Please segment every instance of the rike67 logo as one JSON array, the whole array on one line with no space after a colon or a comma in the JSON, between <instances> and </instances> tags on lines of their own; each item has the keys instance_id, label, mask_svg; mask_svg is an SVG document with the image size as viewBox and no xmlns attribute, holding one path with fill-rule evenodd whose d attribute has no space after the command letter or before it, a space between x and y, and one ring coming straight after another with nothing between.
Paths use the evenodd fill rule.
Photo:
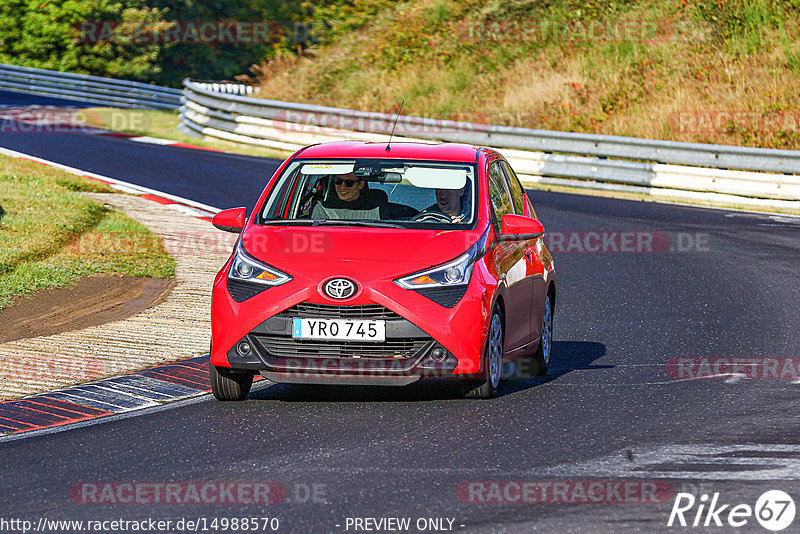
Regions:
<instances>
[{"instance_id":1,"label":"rike67 logo","mask_svg":"<svg viewBox=\"0 0 800 534\"><path fill-rule=\"evenodd\" d=\"M781 531L791 525L794 520L796 511L794 502L791 496L780 490L771 490L762 494L757 500L753 508L748 504L734 504L720 502L720 493L716 492L711 496L704 494L697 498L691 493L677 493L667 524L668 527L677 526L688 527L731 527L738 528L749 524L753 518L764 528L774 532Z\"/></svg>"}]
</instances>

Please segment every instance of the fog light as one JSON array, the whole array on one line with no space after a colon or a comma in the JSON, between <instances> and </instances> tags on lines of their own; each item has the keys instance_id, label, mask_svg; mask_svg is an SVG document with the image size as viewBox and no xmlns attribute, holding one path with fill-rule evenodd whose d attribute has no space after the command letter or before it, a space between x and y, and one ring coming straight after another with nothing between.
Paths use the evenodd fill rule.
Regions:
<instances>
[{"instance_id":1,"label":"fog light","mask_svg":"<svg viewBox=\"0 0 800 534\"><path fill-rule=\"evenodd\" d=\"M241 355L245 356L250 354L252 350L252 349L249 343L245 342L242 342L237 345L237 352Z\"/></svg>"},{"instance_id":2,"label":"fog light","mask_svg":"<svg viewBox=\"0 0 800 534\"><path fill-rule=\"evenodd\" d=\"M462 273L460 269L456 267L451 267L445 271L445 277L448 282L454 283L459 281L462 277Z\"/></svg>"},{"instance_id":3,"label":"fog light","mask_svg":"<svg viewBox=\"0 0 800 534\"><path fill-rule=\"evenodd\" d=\"M431 352L431 355L432 359L438 362L442 362L446 357L446 353L445 350L440 347L436 347L438 348L434 348Z\"/></svg>"},{"instance_id":4,"label":"fog light","mask_svg":"<svg viewBox=\"0 0 800 534\"><path fill-rule=\"evenodd\" d=\"M247 278L251 276L254 270L252 266L245 262L241 262L236 268L237 273L243 278Z\"/></svg>"}]
</instances>

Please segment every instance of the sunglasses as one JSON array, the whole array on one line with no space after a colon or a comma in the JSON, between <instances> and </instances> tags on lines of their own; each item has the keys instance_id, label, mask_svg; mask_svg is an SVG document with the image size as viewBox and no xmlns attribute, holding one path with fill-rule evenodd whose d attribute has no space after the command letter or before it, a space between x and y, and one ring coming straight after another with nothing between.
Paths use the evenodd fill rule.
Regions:
<instances>
[{"instance_id":1,"label":"sunglasses","mask_svg":"<svg viewBox=\"0 0 800 534\"><path fill-rule=\"evenodd\" d=\"M341 185L343 184L348 187L352 187L356 183L361 181L360 179L348 180L340 178L336 178L333 182L337 185Z\"/></svg>"}]
</instances>

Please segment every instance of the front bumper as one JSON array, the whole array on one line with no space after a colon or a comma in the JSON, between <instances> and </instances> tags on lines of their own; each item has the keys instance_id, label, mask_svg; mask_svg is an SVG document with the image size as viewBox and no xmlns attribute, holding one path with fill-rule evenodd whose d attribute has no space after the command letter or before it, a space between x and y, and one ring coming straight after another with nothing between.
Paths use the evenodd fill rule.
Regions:
<instances>
[{"instance_id":1,"label":"front bumper","mask_svg":"<svg viewBox=\"0 0 800 534\"><path fill-rule=\"evenodd\" d=\"M352 364L357 374L369 363L380 369L369 373L374 375L386 367L385 376L430 376L427 354L422 346L414 345L415 351L398 357L381 352L377 356L373 353L346 351L319 353L299 350L278 354L269 352L269 344L262 350L257 338L250 340L255 354L244 359L233 349L248 336L269 335L285 339L261 340L273 344L292 340L284 325L270 324L271 319L299 306L315 306L320 309L335 308L353 310L379 308L390 314L385 320L400 320L416 329L417 335L400 335L395 339L432 340L447 352L448 367L433 376L450 375L459 378L479 376L482 372L482 351L488 332L489 313L497 290L497 281L493 273L488 271L482 260L475 264L470 283L460 299L450 307L416 291L404 289L393 283L394 273L379 279L367 271L368 266L355 262L342 262L326 268L326 276L301 274L313 270L311 265L300 265L292 270L293 280L280 286L270 288L240 302L233 298L227 286L227 264L219 273L215 281L212 299L212 341L211 364L220 367L246 368L256 372L281 372L285 369L306 368L311 373L325 365L329 376L332 368L343 368L344 364ZM362 291L347 301L337 301L326 297L318 287L331 276L349 277L361 285ZM364 318L357 311L355 316L330 315L326 318ZM307 308L293 317L310 317ZM310 361L312 357L323 356L323 361ZM450 372L451 361L455 368Z\"/></svg>"},{"instance_id":2,"label":"front bumper","mask_svg":"<svg viewBox=\"0 0 800 534\"><path fill-rule=\"evenodd\" d=\"M227 360L233 368L255 371L275 382L300 383L405 385L425 377L450 377L459 363L453 354L412 323L380 305L354 306L336 306L301 303L275 315L257 326L227 351ZM371 342L299 340L292 337L292 321L293 317L326 318L378 319L386 322L386 340L382 342Z\"/></svg>"}]
</instances>

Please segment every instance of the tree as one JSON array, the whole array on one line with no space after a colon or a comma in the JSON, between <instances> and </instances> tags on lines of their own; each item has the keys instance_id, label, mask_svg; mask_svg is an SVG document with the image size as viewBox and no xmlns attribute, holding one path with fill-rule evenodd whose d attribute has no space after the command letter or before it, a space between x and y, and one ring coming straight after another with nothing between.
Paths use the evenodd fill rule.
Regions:
<instances>
[{"instance_id":1,"label":"tree","mask_svg":"<svg viewBox=\"0 0 800 534\"><path fill-rule=\"evenodd\" d=\"M278 49L304 48L312 38L303 23L314 22L313 15L318 6L341 3L349 0L319 0L316 4L295 0L244 0L236 2L220 0L0 0L0 62L33 67L158 83L178 87L183 78L190 77L201 79L232 79L249 71L250 67L273 57ZM179 28L205 22L220 23L227 22L269 24L268 39L223 39L211 42L182 39L173 42L157 30L154 38L136 41L134 31L170 27Z\"/></svg>"},{"instance_id":2,"label":"tree","mask_svg":"<svg viewBox=\"0 0 800 534\"><path fill-rule=\"evenodd\" d=\"M109 0L68 0L64 1L40 0L0 0L0 62L32 67L145 81L150 81L161 72L160 53L161 47L154 43L133 43L118 39L98 40L81 30L94 22L107 21L131 23L136 22L153 23L164 20L163 11L146 5L144 0L127 0L123 3Z\"/></svg>"},{"instance_id":3,"label":"tree","mask_svg":"<svg viewBox=\"0 0 800 534\"><path fill-rule=\"evenodd\" d=\"M147 0L150 6L164 11L167 20L187 22L213 22L266 23L270 25L269 39L257 41L219 42L206 43L182 42L162 48L163 73L159 78L162 83L176 85L187 76L199 79L230 80L236 76L247 72L250 66L274 55L273 42L280 42L292 32L292 24L300 19L300 14L307 8L305 4L297 1L282 1L278 0L264 1L255 0L236 2L217 0Z\"/></svg>"}]
</instances>

